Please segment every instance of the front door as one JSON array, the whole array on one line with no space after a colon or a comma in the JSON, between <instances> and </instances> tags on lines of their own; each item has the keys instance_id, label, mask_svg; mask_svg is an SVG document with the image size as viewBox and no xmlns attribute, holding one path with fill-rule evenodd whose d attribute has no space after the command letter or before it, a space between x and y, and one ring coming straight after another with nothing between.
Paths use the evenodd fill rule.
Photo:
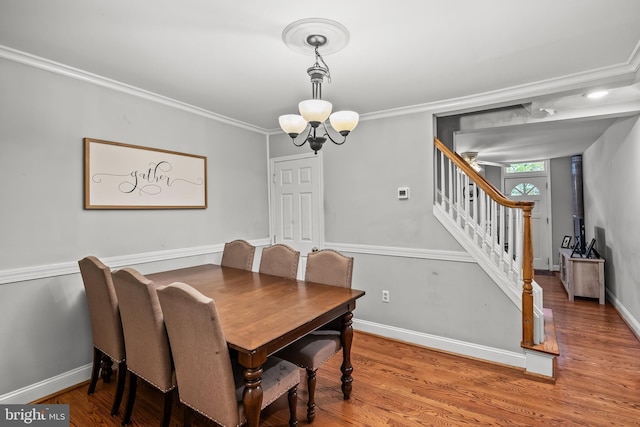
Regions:
<instances>
[{"instance_id":1,"label":"front door","mask_svg":"<svg viewBox=\"0 0 640 427\"><path fill-rule=\"evenodd\" d=\"M504 178L504 194L510 199L516 201L531 201L535 202L531 217L534 265L534 269L546 270L550 270L550 260L549 235L550 228L549 223L547 185L547 176L516 176Z\"/></svg>"},{"instance_id":2,"label":"front door","mask_svg":"<svg viewBox=\"0 0 640 427\"><path fill-rule=\"evenodd\" d=\"M273 243L281 243L286 244L299 251L303 257L315 247L321 248L323 232L322 183L322 175L321 156L310 153L301 155L289 156L272 159L272 183Z\"/></svg>"}]
</instances>

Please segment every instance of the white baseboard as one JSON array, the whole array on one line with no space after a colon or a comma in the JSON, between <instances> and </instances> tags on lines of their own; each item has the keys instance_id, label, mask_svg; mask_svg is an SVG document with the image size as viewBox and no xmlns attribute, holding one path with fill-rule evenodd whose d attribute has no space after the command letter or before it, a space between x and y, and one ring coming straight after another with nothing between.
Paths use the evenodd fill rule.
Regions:
<instances>
[{"instance_id":1,"label":"white baseboard","mask_svg":"<svg viewBox=\"0 0 640 427\"><path fill-rule=\"evenodd\" d=\"M353 319L354 329L397 340L459 355L490 362L530 370L531 360L523 353L513 352L419 332L358 319ZM88 364L56 376L22 388L0 396L0 404L24 404L33 402L90 379L92 364ZM545 374L545 370L540 371L536 369L536 373Z\"/></svg>"},{"instance_id":2,"label":"white baseboard","mask_svg":"<svg viewBox=\"0 0 640 427\"><path fill-rule=\"evenodd\" d=\"M353 324L354 328L361 331L426 347L434 349L500 364L521 368L526 368L526 358L524 353L518 353L447 338L376 323L358 319L354 319Z\"/></svg>"},{"instance_id":3,"label":"white baseboard","mask_svg":"<svg viewBox=\"0 0 640 427\"><path fill-rule=\"evenodd\" d=\"M626 308L609 289L606 289L606 299L615 307L619 314L635 335L640 341L640 323Z\"/></svg>"},{"instance_id":4,"label":"white baseboard","mask_svg":"<svg viewBox=\"0 0 640 427\"><path fill-rule=\"evenodd\" d=\"M0 395L0 404L25 404L33 402L80 383L89 379L91 375L92 364L88 364L63 373L56 376L2 395Z\"/></svg>"}]
</instances>

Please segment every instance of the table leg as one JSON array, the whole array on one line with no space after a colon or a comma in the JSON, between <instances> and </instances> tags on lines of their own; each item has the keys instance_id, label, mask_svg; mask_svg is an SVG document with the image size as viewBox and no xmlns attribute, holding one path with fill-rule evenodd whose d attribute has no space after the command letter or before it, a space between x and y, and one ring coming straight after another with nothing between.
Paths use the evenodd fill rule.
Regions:
<instances>
[{"instance_id":1,"label":"table leg","mask_svg":"<svg viewBox=\"0 0 640 427\"><path fill-rule=\"evenodd\" d=\"M352 389L352 382L353 380L351 375L353 371L353 367L350 358L353 335L352 320L353 315L352 312L347 312L342 319L342 324L341 337L343 352L343 362L341 367L342 377L341 376L342 384L342 388L344 400L349 400Z\"/></svg>"},{"instance_id":2,"label":"table leg","mask_svg":"<svg viewBox=\"0 0 640 427\"><path fill-rule=\"evenodd\" d=\"M263 395L263 391L261 385L261 378L263 371L261 367L256 368L246 368L244 373L245 381L245 385L243 393L243 402L248 423L247 422L248 427L258 427Z\"/></svg>"}]
</instances>

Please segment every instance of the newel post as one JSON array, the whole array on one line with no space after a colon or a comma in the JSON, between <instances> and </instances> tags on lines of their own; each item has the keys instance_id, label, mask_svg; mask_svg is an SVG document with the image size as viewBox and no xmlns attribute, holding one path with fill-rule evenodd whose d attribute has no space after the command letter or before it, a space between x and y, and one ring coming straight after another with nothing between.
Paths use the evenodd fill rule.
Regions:
<instances>
[{"instance_id":1,"label":"newel post","mask_svg":"<svg viewBox=\"0 0 640 427\"><path fill-rule=\"evenodd\" d=\"M523 217L524 221L523 232L523 280L522 303L522 341L521 346L530 347L534 345L534 319L533 289L532 284L534 272L533 269L533 248L531 222L531 214L533 206L523 206Z\"/></svg>"}]
</instances>

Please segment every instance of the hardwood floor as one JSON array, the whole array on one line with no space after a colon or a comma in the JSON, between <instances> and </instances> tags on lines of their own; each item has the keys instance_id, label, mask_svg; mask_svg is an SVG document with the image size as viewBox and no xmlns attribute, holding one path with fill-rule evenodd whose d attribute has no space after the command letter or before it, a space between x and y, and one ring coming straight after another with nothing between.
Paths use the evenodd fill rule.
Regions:
<instances>
[{"instance_id":1,"label":"hardwood floor","mask_svg":"<svg viewBox=\"0 0 640 427\"><path fill-rule=\"evenodd\" d=\"M599 305L596 299L579 299L570 303L557 277L537 275L536 280L544 289L545 307L552 309L561 353L557 367L557 380L555 384L533 379L517 369L471 360L355 331L352 355L354 370L353 392L350 401L342 401L339 376L340 356L336 355L319 370L316 395L317 415L313 425L318 427L349 426L432 426L436 425L563 426L626 426L640 425L640 343L612 307ZM71 426L119 426L122 418L109 416L115 382L104 385L100 381L94 395L86 396L87 385L83 385L41 403L69 403L71 412ZM161 417L161 395L154 388L140 384L131 426L157 426ZM287 426L288 413L286 395L263 411L261 425L268 427ZM299 426L306 425L306 388L302 382L299 391L298 412ZM182 411L176 403L171 425L182 426ZM194 425L210 425L196 419Z\"/></svg>"}]
</instances>

